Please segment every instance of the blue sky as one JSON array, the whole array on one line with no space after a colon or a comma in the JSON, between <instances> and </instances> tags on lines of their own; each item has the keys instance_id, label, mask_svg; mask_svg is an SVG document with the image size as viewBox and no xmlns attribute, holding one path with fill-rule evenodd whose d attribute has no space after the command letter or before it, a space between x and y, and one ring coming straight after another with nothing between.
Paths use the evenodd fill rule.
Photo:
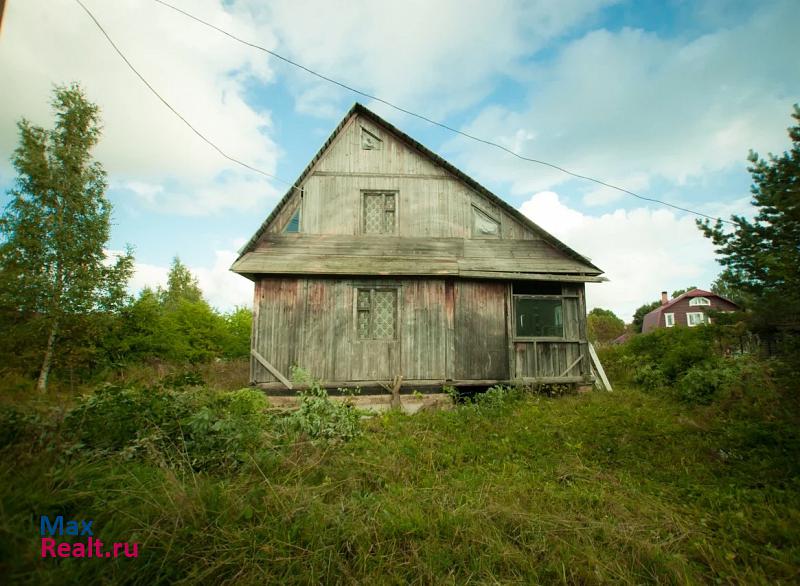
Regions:
<instances>
[{"instance_id":1,"label":"blue sky","mask_svg":"<svg viewBox=\"0 0 800 586\"><path fill-rule=\"evenodd\" d=\"M360 89L522 153L708 214L751 213L746 155L750 147L762 153L785 149L792 104L800 100L800 41L793 28L800 19L800 3L793 1L557 2L344 2L174 0L175 4L223 28ZM718 271L711 246L700 235L688 214L650 204L506 155L330 85L202 26L150 0L85 1L130 60L173 106L229 154L292 182L356 99L436 151L606 270L610 283L589 286L589 305L611 308L627 320L636 307L658 297L659 292L693 284L707 288ZM230 164L184 127L127 68L73 0L10 1L0 35L0 75L6 87L0 109L0 184L5 192L14 177L9 160L17 140L15 121L24 116L39 124L51 124L48 106L52 84L79 81L104 113L104 139L95 154L109 172L115 223L109 249L135 246L138 271L131 288L162 283L172 256L178 255L197 273L210 301L222 309L250 302L251 283L227 271L236 251L267 215L287 186Z\"/></svg>"}]
</instances>

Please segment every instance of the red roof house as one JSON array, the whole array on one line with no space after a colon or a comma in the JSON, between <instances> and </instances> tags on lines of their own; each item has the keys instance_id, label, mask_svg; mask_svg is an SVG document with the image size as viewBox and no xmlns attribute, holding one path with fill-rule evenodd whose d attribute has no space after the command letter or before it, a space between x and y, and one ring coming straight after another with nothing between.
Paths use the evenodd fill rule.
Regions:
<instances>
[{"instance_id":1,"label":"red roof house","mask_svg":"<svg viewBox=\"0 0 800 586\"><path fill-rule=\"evenodd\" d=\"M666 292L662 292L661 306L646 314L643 321L642 334L658 328L681 326L693 327L705 323L710 323L711 319L707 312L710 310L715 311L737 311L740 307L731 301L711 292L699 289L693 289L682 294L674 299L669 300Z\"/></svg>"}]
</instances>

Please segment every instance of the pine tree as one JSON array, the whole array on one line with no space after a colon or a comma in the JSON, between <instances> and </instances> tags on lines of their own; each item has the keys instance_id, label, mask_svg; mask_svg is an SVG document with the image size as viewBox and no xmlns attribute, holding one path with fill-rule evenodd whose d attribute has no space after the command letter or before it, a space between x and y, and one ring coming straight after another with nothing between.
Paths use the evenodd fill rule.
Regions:
<instances>
[{"instance_id":1,"label":"pine tree","mask_svg":"<svg viewBox=\"0 0 800 586\"><path fill-rule=\"evenodd\" d=\"M765 161L752 151L749 156L753 198L752 203L759 211L752 222L741 216L732 216L733 231L726 230L720 220L712 227L708 221L698 223L699 228L717 247L718 261L724 268L719 281L729 288L739 291L751 303L759 322L766 327L784 324L800 325L800 107L795 105L793 116L797 123L789 129L791 148L780 156L770 155Z\"/></svg>"},{"instance_id":2,"label":"pine tree","mask_svg":"<svg viewBox=\"0 0 800 586\"><path fill-rule=\"evenodd\" d=\"M168 276L167 285L166 289L159 289L159 293L164 304L169 307L175 307L180 301L197 302L204 301L197 279L192 273L188 267L181 262L180 258L176 256L173 260Z\"/></svg>"},{"instance_id":3,"label":"pine tree","mask_svg":"<svg viewBox=\"0 0 800 586\"><path fill-rule=\"evenodd\" d=\"M39 127L24 119L18 123L20 142L12 159L17 175L15 186L9 193L11 199L0 218L0 304L25 316L39 318L45 324L47 336L37 386L40 391L45 392L60 329L65 318L97 311L113 310L126 300L126 285L134 266L130 248L110 264L104 247L109 238L111 207L104 194L107 185L105 172L100 164L92 159L90 152L100 138L99 108L88 101L78 85L56 87L52 103L56 116L55 128L49 129Z\"/></svg>"}]
</instances>

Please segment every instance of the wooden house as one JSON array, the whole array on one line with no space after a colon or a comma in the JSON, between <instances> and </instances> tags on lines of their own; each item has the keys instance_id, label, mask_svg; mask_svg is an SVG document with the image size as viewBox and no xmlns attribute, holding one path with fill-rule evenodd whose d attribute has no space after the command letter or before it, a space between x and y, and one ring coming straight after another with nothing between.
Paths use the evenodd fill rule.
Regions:
<instances>
[{"instance_id":1,"label":"wooden house","mask_svg":"<svg viewBox=\"0 0 800 586\"><path fill-rule=\"evenodd\" d=\"M694 327L712 322L708 312L730 312L740 310L739 306L733 302L712 292L699 289L692 289L671 300L669 299L666 291L661 292L661 305L644 316L643 321L642 333L647 333L656 329L680 326Z\"/></svg>"},{"instance_id":2,"label":"wooden house","mask_svg":"<svg viewBox=\"0 0 800 586\"><path fill-rule=\"evenodd\" d=\"M584 283L605 280L596 266L449 163L360 104L355 104L243 249L231 269L255 283L251 381L265 389L292 388L286 384L291 365L300 366L332 388L350 386L373 387L402 375L406 389L447 385L462 386L514 381L580 383L592 381L586 334Z\"/></svg>"}]
</instances>

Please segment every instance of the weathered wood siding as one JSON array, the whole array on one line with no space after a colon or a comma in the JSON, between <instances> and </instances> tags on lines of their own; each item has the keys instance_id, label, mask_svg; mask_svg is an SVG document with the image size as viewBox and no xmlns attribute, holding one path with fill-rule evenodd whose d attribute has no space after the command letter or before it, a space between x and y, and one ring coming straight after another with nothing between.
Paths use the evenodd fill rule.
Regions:
<instances>
[{"instance_id":1,"label":"weathered wood siding","mask_svg":"<svg viewBox=\"0 0 800 586\"><path fill-rule=\"evenodd\" d=\"M501 222L501 239L541 239L540 235L522 224L495 204L472 190L461 181L388 133L378 129L360 117L354 117L340 133L302 184L303 195L301 203L302 232L308 234L361 235L361 198L364 191L397 191L397 237L454 238L472 238L472 205ZM381 137L381 149L365 151L361 144L362 127ZM273 222L266 233L279 233L296 205L293 200Z\"/></svg>"},{"instance_id":2,"label":"weathered wood siding","mask_svg":"<svg viewBox=\"0 0 800 586\"><path fill-rule=\"evenodd\" d=\"M564 337L560 339L519 340L514 337L509 314L511 287L509 282L438 279L356 279L275 277L258 279L255 289L253 348L288 378L292 364L300 366L326 382L386 381L399 374L409 381L504 381L529 378L588 377L589 361L586 348L583 286L563 286ZM390 288L397 291L397 324L395 340L360 340L356 326L356 290L369 287ZM275 382L276 378L254 358L251 362L252 381L259 383Z\"/></svg>"},{"instance_id":3,"label":"weathered wood siding","mask_svg":"<svg viewBox=\"0 0 800 586\"><path fill-rule=\"evenodd\" d=\"M455 380L507 380L509 376L506 307L506 299L508 292L508 284L501 282L469 281L455 281Z\"/></svg>"},{"instance_id":4,"label":"weathered wood siding","mask_svg":"<svg viewBox=\"0 0 800 586\"><path fill-rule=\"evenodd\" d=\"M288 378L292 364L300 366L324 381L369 381L388 380L400 373L407 379L445 379L447 375L448 346L452 333L447 326L449 318L445 301L445 280L351 280L300 278L263 278L256 282L253 348ZM355 292L358 287L395 287L398 292L397 334L395 340L359 340L356 329ZM277 380L253 358L251 362L252 381L257 382L273 382Z\"/></svg>"},{"instance_id":5,"label":"weathered wood siding","mask_svg":"<svg viewBox=\"0 0 800 586\"><path fill-rule=\"evenodd\" d=\"M550 339L530 340L513 338L515 372L514 377L518 379L531 378L547 379L560 378L581 378L588 380L591 374L586 331L585 293L583 284L572 284L562 283L563 339Z\"/></svg>"}]
</instances>

